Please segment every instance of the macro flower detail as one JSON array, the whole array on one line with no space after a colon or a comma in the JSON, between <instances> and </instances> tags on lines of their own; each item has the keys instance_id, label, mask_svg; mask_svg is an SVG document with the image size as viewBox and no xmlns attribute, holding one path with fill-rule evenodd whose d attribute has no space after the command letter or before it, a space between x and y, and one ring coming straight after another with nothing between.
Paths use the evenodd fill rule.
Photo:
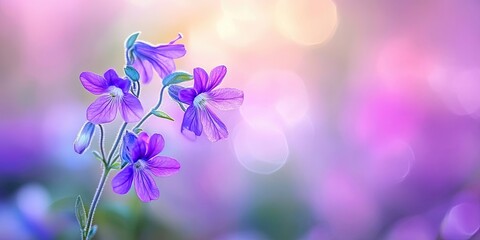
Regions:
<instances>
[{"instance_id":1,"label":"macro flower detail","mask_svg":"<svg viewBox=\"0 0 480 240\"><path fill-rule=\"evenodd\" d=\"M142 132L137 136L131 132L127 132L123 139L123 146L121 154L122 161L127 164L112 180L113 191L119 194L126 194L130 189L133 182L138 198L144 202L152 201L159 198L159 190L152 176L169 176L179 171L180 165L177 160L169 157L161 156L156 156L163 150L165 143L161 134L153 134L150 138L146 133Z\"/></svg>"},{"instance_id":2,"label":"macro flower detail","mask_svg":"<svg viewBox=\"0 0 480 240\"><path fill-rule=\"evenodd\" d=\"M80 80L85 89L96 95L101 95L88 107L86 115L89 121L95 124L99 124L112 122L115 118L119 110L125 122L134 122L139 121L143 114L143 108L139 100L133 94L129 93L131 82L125 78L120 78L114 70L110 69L104 73L104 77L91 72L82 72L80 75Z\"/></svg>"},{"instance_id":3,"label":"macro flower detail","mask_svg":"<svg viewBox=\"0 0 480 240\"><path fill-rule=\"evenodd\" d=\"M82 154L90 145L95 130L95 126L94 124L90 122L86 122L81 129L78 134L74 142L74 149L78 154Z\"/></svg>"},{"instance_id":4,"label":"macro flower detail","mask_svg":"<svg viewBox=\"0 0 480 240\"><path fill-rule=\"evenodd\" d=\"M208 75L203 68L194 68L194 88L186 88L176 87L169 92L174 98L179 100L184 103L190 105L185 112L182 124L182 131L186 129L195 133L199 137L203 131L210 141L214 142L227 137L228 133L227 129L225 125L212 110L212 107L221 110L231 110L240 107L243 102L244 96L243 91L233 88L222 88L214 90L222 81L226 74L227 70L226 66L216 66ZM178 92L178 96L174 95Z\"/></svg>"},{"instance_id":5,"label":"macro flower detail","mask_svg":"<svg viewBox=\"0 0 480 240\"><path fill-rule=\"evenodd\" d=\"M173 59L176 59L182 57L186 54L186 50L184 44L175 44L176 41L182 38L180 33L178 37L167 44L162 44L155 46L142 41L135 41L139 33L134 34L128 39L126 44L127 50L126 56L127 60L127 64L132 66L139 72L141 80L145 83L149 83L153 76L153 68L162 79L174 71L175 71L176 67Z\"/></svg>"}]
</instances>

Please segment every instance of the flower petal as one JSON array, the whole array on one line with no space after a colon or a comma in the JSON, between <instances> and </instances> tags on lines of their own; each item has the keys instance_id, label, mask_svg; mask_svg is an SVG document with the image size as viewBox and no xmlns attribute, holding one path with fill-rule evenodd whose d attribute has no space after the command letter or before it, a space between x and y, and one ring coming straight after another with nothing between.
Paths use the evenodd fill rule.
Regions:
<instances>
[{"instance_id":1,"label":"flower petal","mask_svg":"<svg viewBox=\"0 0 480 240\"><path fill-rule=\"evenodd\" d=\"M168 75L175 71L176 67L174 62L173 59L169 58L159 55L154 55L150 60L150 62L153 67L159 76L159 77L163 79L164 78Z\"/></svg>"},{"instance_id":2,"label":"flower petal","mask_svg":"<svg viewBox=\"0 0 480 240\"><path fill-rule=\"evenodd\" d=\"M205 91L206 89L206 85L208 80L208 76L205 70L201 68L198 67L193 70L194 74L194 87L197 92L199 94Z\"/></svg>"},{"instance_id":3,"label":"flower petal","mask_svg":"<svg viewBox=\"0 0 480 240\"><path fill-rule=\"evenodd\" d=\"M89 121L95 124L99 124L111 122L115 119L117 113L118 103L119 103L116 99L109 95L105 95L98 98L88 107L86 116Z\"/></svg>"},{"instance_id":4,"label":"flower petal","mask_svg":"<svg viewBox=\"0 0 480 240\"><path fill-rule=\"evenodd\" d=\"M131 150L131 155L134 162L135 162L140 159L143 159L147 150L147 146L148 136L145 132L143 132L139 134Z\"/></svg>"},{"instance_id":5,"label":"flower petal","mask_svg":"<svg viewBox=\"0 0 480 240\"><path fill-rule=\"evenodd\" d=\"M205 91L210 91L216 87L221 83L227 72L227 68L225 66L221 65L220 65L211 70L208 81L206 85L206 87Z\"/></svg>"},{"instance_id":6,"label":"flower petal","mask_svg":"<svg viewBox=\"0 0 480 240\"><path fill-rule=\"evenodd\" d=\"M153 134L150 138L148 143L147 152L145 155L145 159L149 159L159 154L163 149L165 145L165 142L163 136L160 134Z\"/></svg>"},{"instance_id":7,"label":"flower petal","mask_svg":"<svg viewBox=\"0 0 480 240\"><path fill-rule=\"evenodd\" d=\"M211 142L215 142L228 136L228 132L224 123L207 107L206 106L204 110L199 111L201 122L203 126L203 130L207 137Z\"/></svg>"},{"instance_id":8,"label":"flower petal","mask_svg":"<svg viewBox=\"0 0 480 240\"><path fill-rule=\"evenodd\" d=\"M197 91L193 88L186 88L181 90L180 90L178 94L178 97L180 101L187 104L192 105L194 100L197 95Z\"/></svg>"},{"instance_id":9,"label":"flower petal","mask_svg":"<svg viewBox=\"0 0 480 240\"><path fill-rule=\"evenodd\" d=\"M169 58L174 59L182 57L186 54L186 50L184 45L182 44L170 44L166 45L160 45L156 47L156 50L158 54Z\"/></svg>"},{"instance_id":10,"label":"flower petal","mask_svg":"<svg viewBox=\"0 0 480 240\"><path fill-rule=\"evenodd\" d=\"M151 71L151 68L147 69L147 67L153 67L160 77L161 78L165 77L176 69L173 59L178 58L183 56L187 53L183 44L170 44L155 46L153 46L144 42L136 42L134 52L136 54L137 58L141 59L145 69ZM143 82L148 82L152 79L146 75ZM150 66L147 66L145 60L149 62Z\"/></svg>"},{"instance_id":11,"label":"flower petal","mask_svg":"<svg viewBox=\"0 0 480 240\"><path fill-rule=\"evenodd\" d=\"M80 80L85 89L92 93L97 95L102 94L107 92L109 86L107 80L103 77L94 73L90 72L82 72L80 75Z\"/></svg>"},{"instance_id":12,"label":"flower petal","mask_svg":"<svg viewBox=\"0 0 480 240\"><path fill-rule=\"evenodd\" d=\"M208 99L208 104L220 110L230 110L235 109L241 106L243 102L244 98L244 94L243 91L233 88L222 88L220 89L214 90L208 93L209 98Z\"/></svg>"},{"instance_id":13,"label":"flower petal","mask_svg":"<svg viewBox=\"0 0 480 240\"><path fill-rule=\"evenodd\" d=\"M139 158L134 158L132 157L136 157L139 155L138 153L132 154L132 150L133 150L137 140L137 136L133 133L129 131L127 131L124 136L123 139L123 143L121 153L121 157L123 161L124 162L133 163Z\"/></svg>"},{"instance_id":14,"label":"flower petal","mask_svg":"<svg viewBox=\"0 0 480 240\"><path fill-rule=\"evenodd\" d=\"M120 106L121 104L120 110L122 117L125 121L129 123L139 121L142 117L144 111L142 106L138 98L137 98L130 93L126 93L123 97Z\"/></svg>"},{"instance_id":15,"label":"flower petal","mask_svg":"<svg viewBox=\"0 0 480 240\"><path fill-rule=\"evenodd\" d=\"M126 194L129 190L131 187L133 181L134 175L134 171L132 165L127 165L124 169L119 172L112 180L112 187L114 192L118 194Z\"/></svg>"},{"instance_id":16,"label":"flower petal","mask_svg":"<svg viewBox=\"0 0 480 240\"><path fill-rule=\"evenodd\" d=\"M148 169L156 176L169 176L179 171L180 167L180 165L178 161L172 158L168 157L161 156L157 156L157 157L152 158L147 161Z\"/></svg>"},{"instance_id":17,"label":"flower petal","mask_svg":"<svg viewBox=\"0 0 480 240\"><path fill-rule=\"evenodd\" d=\"M112 84L113 80L115 80L119 78L119 77L115 70L114 69L110 69L108 70L104 73L104 77L107 81L110 84L108 85L112 85L111 82Z\"/></svg>"},{"instance_id":18,"label":"flower petal","mask_svg":"<svg viewBox=\"0 0 480 240\"><path fill-rule=\"evenodd\" d=\"M138 54L133 63L133 67L137 70L140 75L140 79L145 83L149 83L151 80L153 76L152 66L148 60L139 55Z\"/></svg>"},{"instance_id":19,"label":"flower petal","mask_svg":"<svg viewBox=\"0 0 480 240\"><path fill-rule=\"evenodd\" d=\"M131 81L127 79L123 78L112 78L111 81L111 85L113 85L123 90L121 91L125 94L129 92L131 84Z\"/></svg>"},{"instance_id":20,"label":"flower petal","mask_svg":"<svg viewBox=\"0 0 480 240\"><path fill-rule=\"evenodd\" d=\"M138 40L135 44L135 49L134 49L136 53L145 56L149 56L151 57L156 55L160 55L167 58L174 59L182 57L186 54L186 50L184 45L182 44L162 44L157 46L153 46L145 42L139 41Z\"/></svg>"},{"instance_id":21,"label":"flower petal","mask_svg":"<svg viewBox=\"0 0 480 240\"><path fill-rule=\"evenodd\" d=\"M200 136L202 132L202 125L200 121L200 119L198 115L199 110L198 110L192 105L193 106L189 106L185 112L184 117L182 123L182 127L181 131L183 132L184 128L195 133L195 135Z\"/></svg>"},{"instance_id":22,"label":"flower petal","mask_svg":"<svg viewBox=\"0 0 480 240\"><path fill-rule=\"evenodd\" d=\"M135 188L137 195L141 201L146 202L160 198L159 197L159 190L155 182L151 176L146 172L142 170L136 170L134 174L134 182Z\"/></svg>"}]
</instances>

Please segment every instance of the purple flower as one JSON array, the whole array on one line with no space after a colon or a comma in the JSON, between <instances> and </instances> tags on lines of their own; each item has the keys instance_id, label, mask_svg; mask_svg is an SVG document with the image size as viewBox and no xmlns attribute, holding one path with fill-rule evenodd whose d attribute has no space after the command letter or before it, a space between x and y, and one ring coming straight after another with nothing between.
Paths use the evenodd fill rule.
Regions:
<instances>
[{"instance_id":1,"label":"purple flower","mask_svg":"<svg viewBox=\"0 0 480 240\"><path fill-rule=\"evenodd\" d=\"M106 71L103 77L94 73L88 72L84 72L80 74L80 80L85 89L96 95L101 95L87 108L87 119L94 124L99 124L111 122L114 120L117 114L118 109L126 122L132 122L139 121L143 113L143 109L139 100L129 92L131 82L126 79L120 78L114 70L111 69Z\"/></svg>"},{"instance_id":2,"label":"purple flower","mask_svg":"<svg viewBox=\"0 0 480 240\"><path fill-rule=\"evenodd\" d=\"M132 65L140 74L140 78L145 83L150 82L153 76L152 69L154 69L162 79L176 69L174 59L182 57L187 53L183 44L173 44L182 37L179 33L178 37L167 44L161 44L157 46L154 46L142 41L136 41L132 44L129 38L127 41L127 61L128 65ZM135 40L139 33L132 35Z\"/></svg>"},{"instance_id":3,"label":"purple flower","mask_svg":"<svg viewBox=\"0 0 480 240\"><path fill-rule=\"evenodd\" d=\"M226 66L218 66L211 71L209 76L203 68L194 68L194 88L175 89L169 92L171 95L178 91L178 98L172 97L184 103L190 105L186 110L182 124L182 132L185 128L195 133L199 137L203 131L209 140L214 142L227 137L228 133L225 125L211 109L212 107L221 110L230 110L238 108L243 102L244 96L243 92L237 89L231 88L223 88L214 90L222 81L227 71Z\"/></svg>"},{"instance_id":4,"label":"purple flower","mask_svg":"<svg viewBox=\"0 0 480 240\"><path fill-rule=\"evenodd\" d=\"M130 190L133 181L137 195L142 201L147 202L153 200L158 199L159 195L159 191L153 178L152 174L156 176L169 176L179 171L180 165L175 159L162 156L157 156L163 149L165 143L163 137L159 134L153 134L150 138L146 133L142 132L138 136L128 131L123 138L123 146L121 156L123 161L127 163L126 167L122 170L113 178L112 183L113 191L119 194L125 194Z\"/></svg>"},{"instance_id":5,"label":"purple flower","mask_svg":"<svg viewBox=\"0 0 480 240\"><path fill-rule=\"evenodd\" d=\"M76 138L74 142L74 149L78 154L82 154L90 145L95 130L95 126L94 124L90 122L86 122L81 129Z\"/></svg>"}]
</instances>

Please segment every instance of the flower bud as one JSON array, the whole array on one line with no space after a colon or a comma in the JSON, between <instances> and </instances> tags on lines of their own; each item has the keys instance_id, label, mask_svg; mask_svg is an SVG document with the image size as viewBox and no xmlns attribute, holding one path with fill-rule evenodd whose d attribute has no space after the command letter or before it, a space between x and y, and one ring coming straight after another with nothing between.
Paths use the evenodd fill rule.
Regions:
<instances>
[{"instance_id":1,"label":"flower bud","mask_svg":"<svg viewBox=\"0 0 480 240\"><path fill-rule=\"evenodd\" d=\"M178 102L182 102L179 100L179 96L178 96L180 91L186 88L183 87L178 85L171 85L170 87L169 85L168 92L171 98Z\"/></svg>"},{"instance_id":2,"label":"flower bud","mask_svg":"<svg viewBox=\"0 0 480 240\"><path fill-rule=\"evenodd\" d=\"M74 149L78 154L82 154L89 146L91 142L92 136L93 138L95 128L95 124L94 124L90 122L86 122L81 129L78 134L74 142Z\"/></svg>"}]
</instances>

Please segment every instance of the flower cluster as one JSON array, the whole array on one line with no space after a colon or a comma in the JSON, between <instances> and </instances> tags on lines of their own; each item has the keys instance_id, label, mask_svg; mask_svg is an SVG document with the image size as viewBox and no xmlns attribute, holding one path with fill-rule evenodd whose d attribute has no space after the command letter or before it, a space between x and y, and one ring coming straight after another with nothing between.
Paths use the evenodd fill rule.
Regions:
<instances>
[{"instance_id":1,"label":"flower cluster","mask_svg":"<svg viewBox=\"0 0 480 240\"><path fill-rule=\"evenodd\" d=\"M88 214L85 211L81 197L77 197L76 214L81 227L82 239L90 239L95 232L97 226L92 226L93 216L98 200L110 171L115 170L121 170L112 180L112 187L114 192L120 194L127 194L133 184L137 195L140 200L146 202L159 198L159 190L152 176L169 176L179 171L180 165L178 161L170 157L158 156L166 144L162 134L154 133L150 136L140 128L145 121L152 116L173 120L169 115L159 109L162 102L164 90L167 90L171 98L185 111L180 131L190 131L199 137L203 132L210 141L215 142L228 136L227 128L212 109L229 110L238 108L243 102L243 92L233 88L217 88L223 80L228 70L225 66L217 66L209 74L202 68L194 68L192 75L186 72L177 71L174 60L186 55L185 45L175 43L183 37L180 33L177 38L166 44L153 45L147 42L138 40L139 33L134 33L125 41L125 50L126 64L124 68L125 76L121 76L113 69L109 69L102 75L90 72L81 72L79 79L85 90L99 97L86 109L86 122L78 134L74 144L74 150L81 155L90 145L97 126L100 132L99 143L99 151L92 152L102 163L104 174L101 179ZM139 97L141 87L151 82L154 77L154 71L162 80L162 86L158 103L149 112L145 112ZM106 155L104 143L105 133L103 125L114 121L119 111L123 122L110 151ZM187 87L178 85L193 80L193 87ZM128 131L127 126L132 123L136 124Z\"/></svg>"}]
</instances>

